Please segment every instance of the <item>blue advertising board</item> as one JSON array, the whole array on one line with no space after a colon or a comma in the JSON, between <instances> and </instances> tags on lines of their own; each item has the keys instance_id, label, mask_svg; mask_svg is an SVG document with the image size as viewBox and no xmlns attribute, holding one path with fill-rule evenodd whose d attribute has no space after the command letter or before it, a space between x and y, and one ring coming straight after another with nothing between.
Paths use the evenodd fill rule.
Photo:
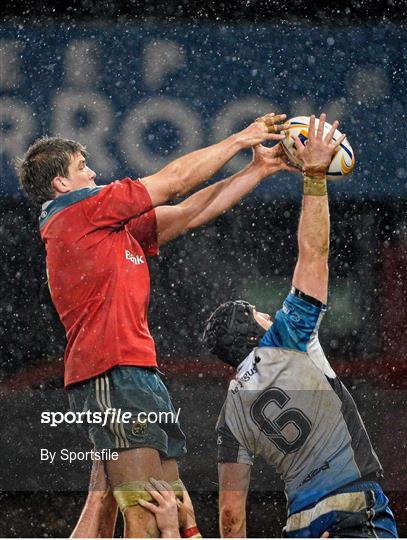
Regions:
<instances>
[{"instance_id":1,"label":"blue advertising board","mask_svg":"<svg viewBox=\"0 0 407 540\"><path fill-rule=\"evenodd\" d=\"M180 155L223 138L268 111L285 112L289 117L327 111L329 122L338 117L355 151L356 169L348 180L337 183L332 192L333 198L396 199L405 198L407 191L407 147L403 134L407 106L405 72L407 53L406 29L390 24L358 26L316 26L293 23L258 25L169 25L133 22L121 25L85 26L56 24L33 27L4 25L0 27L1 68L0 72L1 194L15 194L19 188L12 163L39 135L59 135L80 140L90 151L90 164L103 182L128 175L135 177L153 172ZM299 182L283 174L259 187L259 194L266 199L278 197L294 197L300 193ZM230 175L247 163L248 155L241 155L230 162L222 172L222 176Z\"/></svg>"}]
</instances>

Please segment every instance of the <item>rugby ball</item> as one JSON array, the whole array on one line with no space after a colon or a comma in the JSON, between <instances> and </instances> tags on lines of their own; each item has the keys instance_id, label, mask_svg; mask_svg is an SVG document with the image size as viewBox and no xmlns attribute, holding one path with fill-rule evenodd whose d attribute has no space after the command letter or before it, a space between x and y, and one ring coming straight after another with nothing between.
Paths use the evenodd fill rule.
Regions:
<instances>
[{"instance_id":1,"label":"rugby ball","mask_svg":"<svg viewBox=\"0 0 407 540\"><path fill-rule=\"evenodd\" d=\"M285 131L286 138L281 143L290 160L296 165L302 168L302 163L297 156L297 152L293 136L297 135L305 146L308 139L308 132L310 117L304 116L292 118L288 121L289 127ZM355 165L355 158L353 150L346 137L337 149L333 157L327 173L327 179L332 180L339 180L351 173ZM324 136L328 133L332 126L325 121L324 132ZM335 130L333 139L336 140L341 136L340 130ZM315 128L317 128L319 123L319 119L315 119Z\"/></svg>"}]
</instances>

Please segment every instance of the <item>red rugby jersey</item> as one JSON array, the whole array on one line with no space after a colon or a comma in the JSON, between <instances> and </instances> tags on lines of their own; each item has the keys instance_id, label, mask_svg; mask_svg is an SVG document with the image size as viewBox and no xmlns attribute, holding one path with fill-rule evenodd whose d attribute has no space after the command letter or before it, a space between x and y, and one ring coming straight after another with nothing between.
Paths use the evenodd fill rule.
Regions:
<instances>
[{"instance_id":1,"label":"red rugby jersey","mask_svg":"<svg viewBox=\"0 0 407 540\"><path fill-rule=\"evenodd\" d=\"M45 204L40 219L41 236L46 245L48 278L52 299L66 331L67 343L65 354L65 386L94 377L117 365L157 366L154 342L148 327L147 317L150 289L150 281L146 255L158 255L155 212L152 208L151 198L142 183L126 178L106 186L76 190Z\"/></svg>"}]
</instances>

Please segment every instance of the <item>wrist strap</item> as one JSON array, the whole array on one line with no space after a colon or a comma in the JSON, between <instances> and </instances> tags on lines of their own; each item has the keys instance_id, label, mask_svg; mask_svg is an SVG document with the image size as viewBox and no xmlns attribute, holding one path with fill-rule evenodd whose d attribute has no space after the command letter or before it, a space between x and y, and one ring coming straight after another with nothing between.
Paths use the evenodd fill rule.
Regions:
<instances>
[{"instance_id":1,"label":"wrist strap","mask_svg":"<svg viewBox=\"0 0 407 540\"><path fill-rule=\"evenodd\" d=\"M304 174L304 195L323 196L327 195L327 184L326 177L322 178L318 178Z\"/></svg>"},{"instance_id":2,"label":"wrist strap","mask_svg":"<svg viewBox=\"0 0 407 540\"><path fill-rule=\"evenodd\" d=\"M193 527L188 528L180 531L182 539L183 538L202 538L202 536L197 526L193 526Z\"/></svg>"}]
</instances>

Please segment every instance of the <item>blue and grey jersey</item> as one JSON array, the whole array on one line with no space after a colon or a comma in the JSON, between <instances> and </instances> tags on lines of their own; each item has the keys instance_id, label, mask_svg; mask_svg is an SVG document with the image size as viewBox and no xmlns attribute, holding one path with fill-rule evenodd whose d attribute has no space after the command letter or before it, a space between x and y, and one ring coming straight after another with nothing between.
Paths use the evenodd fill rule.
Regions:
<instances>
[{"instance_id":1,"label":"blue and grey jersey","mask_svg":"<svg viewBox=\"0 0 407 540\"><path fill-rule=\"evenodd\" d=\"M328 494L354 481L370 475L381 476L381 465L373 449L361 418L352 397L336 375L325 356L318 339L318 328L327 307L295 290L285 300L282 308L277 313L273 324L263 337L258 347L239 365L236 376L230 383L227 396L217 424L218 440L218 461L253 464L254 455L260 455L273 465L284 482L290 515L310 506Z\"/></svg>"}]
</instances>

